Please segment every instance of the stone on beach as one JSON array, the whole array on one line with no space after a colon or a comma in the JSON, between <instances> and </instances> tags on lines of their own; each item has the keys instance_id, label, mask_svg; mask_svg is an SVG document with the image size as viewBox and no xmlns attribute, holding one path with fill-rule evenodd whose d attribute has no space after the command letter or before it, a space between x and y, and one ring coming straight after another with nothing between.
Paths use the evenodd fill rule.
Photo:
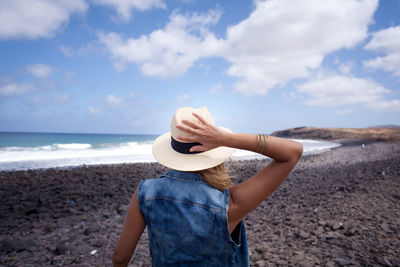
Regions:
<instances>
[{"instance_id":1,"label":"stone on beach","mask_svg":"<svg viewBox=\"0 0 400 267\"><path fill-rule=\"evenodd\" d=\"M400 243L398 239L400 222L400 142L368 143L362 151L359 146L344 146L319 155L303 157L281 187L245 218L252 266L400 266ZM93 166L85 166L81 168L36 170L8 172L0 172L0 197L2 201L0 208L0 266L47 266L51 265L66 266L110 266L113 250L119 238L131 197L141 179L157 177L167 170L160 165L153 163ZM230 161L228 166L234 176L234 184L250 177L267 164L268 160ZM133 266L151 266L146 229L139 242L132 260Z\"/></svg>"}]
</instances>

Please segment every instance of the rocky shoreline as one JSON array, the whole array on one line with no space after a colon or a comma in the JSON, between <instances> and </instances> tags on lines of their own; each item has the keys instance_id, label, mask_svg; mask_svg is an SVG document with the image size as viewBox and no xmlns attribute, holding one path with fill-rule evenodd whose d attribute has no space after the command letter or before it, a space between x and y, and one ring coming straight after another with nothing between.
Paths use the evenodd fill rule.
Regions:
<instances>
[{"instance_id":1,"label":"rocky shoreline","mask_svg":"<svg viewBox=\"0 0 400 267\"><path fill-rule=\"evenodd\" d=\"M380 142L376 143L366 143L364 148L355 142L318 155L303 157L283 185L245 219L252 266L400 266L400 142ZM155 163L143 163L84 167L61 170L57 169L7 172L0 172L0 197L2 201L0 208L0 265L11 266L110 266L112 253L122 228L126 211L134 190L141 179L157 177L167 169ZM229 166L237 183L251 176L266 164L268 160L230 161ZM141 239L130 266L151 266L147 244L148 240L146 231Z\"/></svg>"},{"instance_id":2,"label":"rocky shoreline","mask_svg":"<svg viewBox=\"0 0 400 267\"><path fill-rule=\"evenodd\" d=\"M391 127L381 127L359 128L326 128L304 127L299 127L276 131L272 133L272 135L281 137L290 138L308 139L321 140L326 140L349 139L353 140L386 141L400 141L400 127L394 125Z\"/></svg>"}]
</instances>

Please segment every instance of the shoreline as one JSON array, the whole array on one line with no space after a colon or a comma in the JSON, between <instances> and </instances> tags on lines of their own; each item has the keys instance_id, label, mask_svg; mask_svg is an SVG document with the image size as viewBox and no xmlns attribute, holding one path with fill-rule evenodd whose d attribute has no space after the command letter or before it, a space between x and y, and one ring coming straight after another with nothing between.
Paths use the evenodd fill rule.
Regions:
<instances>
[{"instance_id":1,"label":"shoreline","mask_svg":"<svg viewBox=\"0 0 400 267\"><path fill-rule=\"evenodd\" d=\"M26 171L31 170L61 169L59 170L74 168L85 168L85 166L92 166L96 167L108 165L115 165L139 163L149 163L156 162L151 154L151 150L147 152L150 154L139 154L137 159L134 155L125 155L113 154L106 159L101 159L105 156L104 151L101 151L101 156L96 155L99 151L91 148L87 149L72 151L64 150L52 151L40 151L38 157L33 157L32 150L24 151L20 151L16 154L7 155L7 151L1 156L0 161L0 172ZM331 146L335 146L337 142L331 142L324 140L319 140L303 139L298 141L300 141L304 144L305 150L303 156L322 153L332 148ZM251 160L261 158L261 156L250 152L237 150L231 157L232 160ZM79 158L69 157L70 152L78 155L80 153L84 153L86 157ZM320 147L314 145L315 141L325 143ZM58 154L46 155L43 158L41 153L48 153L60 153ZM12 160L13 156L23 160ZM76 147L78 144L70 144L68 145ZM117 160L113 159L112 156L116 156ZM52 156L55 156L54 160L52 160ZM152 144L146 144L150 147ZM66 156L65 159L61 156ZM136 148L129 148L134 150ZM126 153L126 151L121 152Z\"/></svg>"},{"instance_id":2,"label":"shoreline","mask_svg":"<svg viewBox=\"0 0 400 267\"><path fill-rule=\"evenodd\" d=\"M362 144L367 145L367 144L382 143L388 143L393 142L395 143L400 141L396 141L378 140L358 139L335 139L333 140L329 140L329 142L332 142L337 143L342 145L340 146L361 146Z\"/></svg>"},{"instance_id":3,"label":"shoreline","mask_svg":"<svg viewBox=\"0 0 400 267\"><path fill-rule=\"evenodd\" d=\"M317 155L304 156L280 188L245 218L252 266L297 265L301 263L311 265L344 266L349 264L360 265L400 265L400 243L398 239L400 224L400 142L365 142L365 148L361 149L361 143L352 141L347 144ZM119 237L131 196L141 179L157 177L168 169L156 163L134 163L126 164L86 166L63 169L54 169L0 172L0 195L3 203L0 209L0 256L0 265L81 265L102 266L111 264L112 251ZM231 161L227 165L234 175L234 185L253 175L268 162L264 160ZM132 260L135 266L151 266L146 231L142 236Z\"/></svg>"}]
</instances>

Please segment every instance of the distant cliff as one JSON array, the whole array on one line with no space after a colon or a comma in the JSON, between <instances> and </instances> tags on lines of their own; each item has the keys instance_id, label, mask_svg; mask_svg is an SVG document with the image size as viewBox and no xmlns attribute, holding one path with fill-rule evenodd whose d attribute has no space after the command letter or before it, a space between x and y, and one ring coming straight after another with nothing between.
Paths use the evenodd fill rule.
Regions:
<instances>
[{"instance_id":1,"label":"distant cliff","mask_svg":"<svg viewBox=\"0 0 400 267\"><path fill-rule=\"evenodd\" d=\"M386 141L400 140L400 127L381 128L377 128L373 127L369 128L325 128L303 127L298 127L284 130L276 131L272 133L273 136L286 137L304 139L322 139L326 140L349 139L361 139L365 140Z\"/></svg>"}]
</instances>

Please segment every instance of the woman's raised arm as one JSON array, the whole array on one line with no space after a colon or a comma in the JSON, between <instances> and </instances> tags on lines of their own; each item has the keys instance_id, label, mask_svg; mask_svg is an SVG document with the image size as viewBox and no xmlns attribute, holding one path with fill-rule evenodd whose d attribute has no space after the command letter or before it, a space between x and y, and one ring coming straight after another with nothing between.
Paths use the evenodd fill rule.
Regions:
<instances>
[{"instance_id":1,"label":"woman's raised arm","mask_svg":"<svg viewBox=\"0 0 400 267\"><path fill-rule=\"evenodd\" d=\"M264 154L274 160L252 177L237 185L230 188L230 201L228 217L229 219L229 228L232 230L248 213L254 209L273 192L274 192L289 174L298 161L302 154L302 146L300 143L287 139L270 136ZM233 147L253 151L257 151L257 135L237 134L228 134L227 145Z\"/></svg>"},{"instance_id":2,"label":"woman's raised arm","mask_svg":"<svg viewBox=\"0 0 400 267\"><path fill-rule=\"evenodd\" d=\"M263 154L274 160L252 177L237 185L230 188L230 199L228 215L229 223L229 229L232 231L235 227L248 213L254 209L264 200L281 184L291 171L302 155L303 149L300 143L287 139L270 136L267 144L261 142L261 146L264 145ZM183 120L177 127L182 130L188 132L191 136L183 137L178 137L183 141L194 142L198 142L202 144L191 148L191 151L206 151L220 146L224 146L247 150L255 152L260 150L260 139L254 134L240 134L227 132L206 122L197 113L192 114L200 121L196 123Z\"/></svg>"}]
</instances>

